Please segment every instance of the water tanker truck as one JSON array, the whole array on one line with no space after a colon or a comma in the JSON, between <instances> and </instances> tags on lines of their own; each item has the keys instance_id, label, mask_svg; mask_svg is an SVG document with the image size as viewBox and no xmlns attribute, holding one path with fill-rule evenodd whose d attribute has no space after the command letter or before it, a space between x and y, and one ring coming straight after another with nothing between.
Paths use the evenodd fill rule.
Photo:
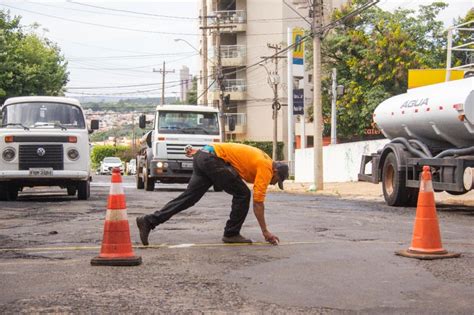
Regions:
<instances>
[{"instance_id":1,"label":"water tanker truck","mask_svg":"<svg viewBox=\"0 0 474 315\"><path fill-rule=\"evenodd\" d=\"M370 155L363 155L358 180L376 183L382 182L383 192L386 203L392 206L416 206L419 186L420 174L423 166L430 166L433 176L433 188L437 191L445 191L454 195L464 194L474 188L474 77L447 82L411 89L406 93L389 98L380 104L375 110L373 115L374 121L385 137L392 140L381 149Z\"/></svg>"}]
</instances>

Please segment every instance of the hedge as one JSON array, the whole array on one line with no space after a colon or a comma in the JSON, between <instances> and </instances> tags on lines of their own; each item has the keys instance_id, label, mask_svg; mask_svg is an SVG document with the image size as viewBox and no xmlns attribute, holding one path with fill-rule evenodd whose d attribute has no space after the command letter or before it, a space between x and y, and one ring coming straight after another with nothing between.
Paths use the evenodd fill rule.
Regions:
<instances>
[{"instance_id":1,"label":"hedge","mask_svg":"<svg viewBox=\"0 0 474 315\"><path fill-rule=\"evenodd\" d=\"M127 146L123 146L119 145L120 146L106 145L96 145L92 147L91 157L92 167L97 168L102 160L106 157L119 157L123 161L128 161L132 158L134 158L131 151L131 147Z\"/></svg>"},{"instance_id":2,"label":"hedge","mask_svg":"<svg viewBox=\"0 0 474 315\"><path fill-rule=\"evenodd\" d=\"M233 142L249 145L260 149L266 153L271 157L272 157L273 144L272 141L251 141L245 140L243 141L235 141ZM284 151L284 143L282 142L278 142L277 145L277 160L283 160L284 158L283 149Z\"/></svg>"}]
</instances>

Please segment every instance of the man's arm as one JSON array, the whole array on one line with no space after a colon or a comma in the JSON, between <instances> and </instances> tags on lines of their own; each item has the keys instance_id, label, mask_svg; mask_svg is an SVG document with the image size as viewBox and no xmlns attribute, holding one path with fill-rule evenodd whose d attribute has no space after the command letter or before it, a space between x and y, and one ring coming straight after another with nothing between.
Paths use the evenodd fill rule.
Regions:
<instances>
[{"instance_id":1,"label":"man's arm","mask_svg":"<svg viewBox=\"0 0 474 315\"><path fill-rule=\"evenodd\" d=\"M264 211L264 203L262 202L255 202L253 203L254 213L261 228L263 236L264 236L265 240L274 245L278 245L279 239L279 238L271 233L267 228L265 220Z\"/></svg>"}]
</instances>

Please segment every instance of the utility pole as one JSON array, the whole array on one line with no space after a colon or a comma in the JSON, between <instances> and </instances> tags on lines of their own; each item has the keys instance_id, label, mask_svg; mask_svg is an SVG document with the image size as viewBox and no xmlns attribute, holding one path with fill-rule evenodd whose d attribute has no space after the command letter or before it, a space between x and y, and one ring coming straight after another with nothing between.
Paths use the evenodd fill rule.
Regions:
<instances>
[{"instance_id":1,"label":"utility pole","mask_svg":"<svg viewBox=\"0 0 474 315\"><path fill-rule=\"evenodd\" d=\"M272 87L273 93L272 109L273 127L273 143L272 158L275 162L277 159L277 150L278 140L277 142L278 135L277 131L278 121L278 112L281 108L278 95L278 86L280 82L278 71L278 60L282 58L288 58L285 56L280 56L279 53L281 49L281 45L273 45L269 43L267 45L268 48L275 50L274 55L261 58L268 59L272 59L272 61L275 65L275 69L273 73L274 74L268 73L268 84ZM267 72L269 71L265 68Z\"/></svg>"},{"instance_id":2,"label":"utility pole","mask_svg":"<svg viewBox=\"0 0 474 315\"><path fill-rule=\"evenodd\" d=\"M226 138L225 135L225 126L224 103L224 90L225 92L224 78L222 66L221 44L220 23L220 16L217 16L216 21L216 35L217 57L217 67L216 72L217 78L216 76L217 83L219 87L219 106L218 104L220 121L221 137L221 142L224 142Z\"/></svg>"},{"instance_id":3,"label":"utility pole","mask_svg":"<svg viewBox=\"0 0 474 315\"><path fill-rule=\"evenodd\" d=\"M135 141L136 136L135 129L135 111L133 111L132 114L132 156L135 156L135 145L136 139Z\"/></svg>"},{"instance_id":4,"label":"utility pole","mask_svg":"<svg viewBox=\"0 0 474 315\"><path fill-rule=\"evenodd\" d=\"M332 87L331 92L332 90L331 107L331 144L337 144L337 114L336 105L338 93L337 92L337 69L333 67L332 72Z\"/></svg>"},{"instance_id":5,"label":"utility pole","mask_svg":"<svg viewBox=\"0 0 474 315\"><path fill-rule=\"evenodd\" d=\"M321 84L321 47L322 25L323 0L313 0L312 9L312 23L313 45L313 80L314 84L313 91L313 115L314 133L313 137L314 155L314 188L316 191L324 189L323 182L323 159L322 128L323 124L322 115Z\"/></svg>"},{"instance_id":6,"label":"utility pole","mask_svg":"<svg viewBox=\"0 0 474 315\"><path fill-rule=\"evenodd\" d=\"M204 90L201 102L202 105L206 105L208 102L208 95L207 91L208 81L208 65L207 61L208 55L208 48L207 25L207 0L201 0L202 2L202 50L201 54L202 62L202 70L203 68L202 77L202 86Z\"/></svg>"},{"instance_id":7,"label":"utility pole","mask_svg":"<svg viewBox=\"0 0 474 315\"><path fill-rule=\"evenodd\" d=\"M165 101L165 88L166 74L170 73L174 73L175 71L174 69L172 70L167 71L166 68L165 61L163 61L163 68L158 70L154 69L153 68L153 72L157 72L162 74L162 90L161 101L161 105L164 105Z\"/></svg>"},{"instance_id":8,"label":"utility pole","mask_svg":"<svg viewBox=\"0 0 474 315\"><path fill-rule=\"evenodd\" d=\"M216 41L217 53L217 64L215 68L215 81L217 82L219 89L219 100L218 104L219 116L221 135L221 142L225 142L225 124L224 103L224 95L225 89L224 80L225 76L224 76L222 67L221 46L221 38L220 34L222 29L232 29L237 26L229 25L221 26L221 16L218 12L218 14L214 16L205 16L202 18L214 18L216 22L214 26L203 26L200 28L204 30L211 29L215 31L214 33ZM219 6L219 1L215 3L217 9ZM207 89L208 85L204 88Z\"/></svg>"}]
</instances>

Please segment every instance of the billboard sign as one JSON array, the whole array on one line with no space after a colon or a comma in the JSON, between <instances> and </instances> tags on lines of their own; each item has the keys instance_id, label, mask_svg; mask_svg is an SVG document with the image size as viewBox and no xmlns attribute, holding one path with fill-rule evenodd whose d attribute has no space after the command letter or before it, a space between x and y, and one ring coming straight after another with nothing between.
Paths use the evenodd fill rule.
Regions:
<instances>
[{"instance_id":1,"label":"billboard sign","mask_svg":"<svg viewBox=\"0 0 474 315\"><path fill-rule=\"evenodd\" d=\"M303 65L304 63L304 43L302 39L304 35L304 29L294 28L293 31L293 43L295 43L292 54L293 60L293 64L298 65Z\"/></svg>"}]
</instances>

